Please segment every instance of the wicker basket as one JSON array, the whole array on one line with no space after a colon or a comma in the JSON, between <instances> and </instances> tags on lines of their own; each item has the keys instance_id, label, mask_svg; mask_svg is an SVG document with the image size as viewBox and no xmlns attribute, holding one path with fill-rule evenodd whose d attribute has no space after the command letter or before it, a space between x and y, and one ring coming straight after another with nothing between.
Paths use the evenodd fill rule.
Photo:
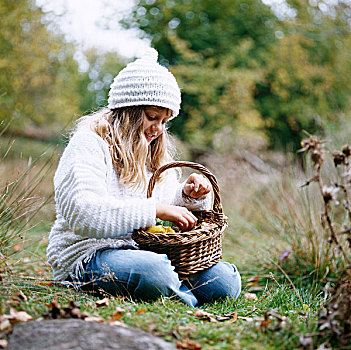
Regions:
<instances>
[{"instance_id":1,"label":"wicker basket","mask_svg":"<svg viewBox=\"0 0 351 350\"><path fill-rule=\"evenodd\" d=\"M222 207L220 202L219 189L216 178L210 171L200 164L191 162L172 162L157 169L150 180L147 192L147 198L151 197L156 180L161 173L171 168L180 167L188 167L197 170L207 177L211 183L214 194L213 210L193 211L193 213L198 219L198 223L194 230L182 232L168 233L151 233L147 232L143 229L137 230L133 233L133 238L139 245L140 249L152 251L158 253L163 253L167 255L175 269L181 275L189 275L206 269L217 263L222 256L222 236L224 231L227 226L227 218L222 211Z\"/></svg>"}]
</instances>

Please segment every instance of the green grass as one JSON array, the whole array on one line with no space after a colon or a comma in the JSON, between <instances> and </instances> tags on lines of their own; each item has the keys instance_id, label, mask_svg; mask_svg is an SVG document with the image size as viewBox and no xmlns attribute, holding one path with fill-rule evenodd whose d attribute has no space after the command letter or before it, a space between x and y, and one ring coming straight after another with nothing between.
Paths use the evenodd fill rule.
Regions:
<instances>
[{"instance_id":1,"label":"green grass","mask_svg":"<svg viewBox=\"0 0 351 350\"><path fill-rule=\"evenodd\" d=\"M50 303L57 298L60 306L67 307L71 299L83 310L94 316L101 316L107 323L118 306L124 310L120 321L127 325L143 329L174 343L192 340L204 349L290 349L301 348L299 337L304 334L315 334L317 330L316 314L327 298L322 288L336 275L325 271L341 269L342 263L329 255L330 250L318 220L319 208L316 197L305 190L301 191L296 188L295 176L274 177L264 184L253 177L239 173L233 182L222 185L223 178L218 178L223 195L224 212L229 216L229 225L224 237L224 260L236 264L243 278L243 291L238 300L234 301L227 300L204 306L200 309L220 317L237 311L237 321L210 322L194 316L198 308L192 309L175 297L160 299L154 302L141 302L126 298L110 297L108 306L97 307L96 301L102 298L52 283L52 273L45 256L48 234L54 218L54 210L52 200L36 218L36 226L23 234L24 238L7 245L6 261L0 264L0 315L8 313L11 307L28 313L35 319L40 319L48 312ZM7 160L1 162L4 174L16 175L18 160L26 162L21 149L26 148L24 142L18 149L13 148ZM52 172L49 179L44 179L34 192L38 195L47 198L52 192ZM39 155L46 146L30 141L30 148ZM294 250L283 263L279 265L279 257L284 250L290 248ZM219 175L226 176L226 167L231 162L222 160L222 168L216 170ZM247 299L246 292L257 294L258 300ZM265 327L265 314L270 320ZM252 277L259 282L252 284ZM283 323L279 321L279 317L285 318ZM52 160L54 166L58 160ZM15 230L15 237L20 232ZM267 311L273 315L267 316ZM315 345L318 339L314 337Z\"/></svg>"},{"instance_id":2,"label":"green grass","mask_svg":"<svg viewBox=\"0 0 351 350\"><path fill-rule=\"evenodd\" d=\"M137 302L127 298L118 298L110 297L108 306L97 307L96 302L104 296L97 297L87 293L77 292L66 287L52 286L46 285L48 275L19 277L25 269L7 278L0 283L2 303L2 313L6 313L11 305L17 309L26 312L35 318L39 318L49 311L48 305L56 298L61 307L67 307L71 299L83 310L94 316L101 316L107 323L118 306L124 310L119 322L150 332L171 342L183 341L190 339L201 345L205 349L287 349L299 347L299 333L310 333L316 331L315 314L323 301L323 295L306 289L294 290L289 283L279 284L272 279L261 293L257 293L259 299L255 301L250 300L245 297L245 289L237 301L227 300L202 306L202 310L220 316L237 311L237 319L234 323L229 320L221 322L212 322L198 318L195 314L198 308L192 309L175 297L160 299L154 302ZM275 329L279 324L275 317L271 317L272 323L268 325L267 329L261 325L264 313L269 310L273 310L278 314L287 318L280 330ZM19 290L26 295L26 300L18 301Z\"/></svg>"},{"instance_id":3,"label":"green grass","mask_svg":"<svg viewBox=\"0 0 351 350\"><path fill-rule=\"evenodd\" d=\"M174 343L191 340L201 345L203 349L286 349L299 348L299 334L310 334L316 331L316 313L324 301L324 294L315 288L294 288L288 280L278 281L269 270L266 275L261 274L259 278L260 291L256 292L258 300L250 300L244 294L253 291L247 285L248 280L253 274L252 270L243 274L243 292L235 302L228 300L205 305L200 309L220 317L237 311L237 321L228 320L221 322L212 322L198 318L194 315L199 308L190 308L176 297L162 298L153 302L136 301L129 298L117 298L109 296L109 305L97 308L96 301L102 299L104 295L96 296L52 283L50 267L45 260L45 250L47 243L47 232L51 226L47 223L39 226L28 234L28 238L22 250L12 254L8 262L12 269L3 273L0 283L0 297L1 301L0 314L7 314L11 306L20 311L25 311L35 319L39 319L50 310L48 305L56 298L61 307L67 307L70 300L74 301L82 311L87 311L90 315L102 317L107 324L118 306L124 310L120 322L152 333ZM265 312L273 310L277 314L287 318L282 326L273 315L269 318L273 321L266 328L261 325ZM24 301L20 296L21 292L26 296ZM275 329L280 325L282 329Z\"/></svg>"}]
</instances>

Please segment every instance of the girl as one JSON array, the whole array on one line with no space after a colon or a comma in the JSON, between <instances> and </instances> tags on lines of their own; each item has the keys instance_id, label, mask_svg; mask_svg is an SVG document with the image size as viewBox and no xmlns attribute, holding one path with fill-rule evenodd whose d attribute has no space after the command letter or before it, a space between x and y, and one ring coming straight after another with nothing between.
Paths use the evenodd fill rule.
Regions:
<instances>
[{"instance_id":1,"label":"girl","mask_svg":"<svg viewBox=\"0 0 351 350\"><path fill-rule=\"evenodd\" d=\"M174 77L168 70L157 63L157 51L150 48L145 56L127 65L115 78L110 88L108 103L108 108L80 119L60 160L54 179L55 197L57 217L49 236L47 256L53 270L55 280L82 283L90 283L113 295L126 295L147 300L176 294L189 305L194 306L224 297L237 298L241 289L241 279L236 267L223 261L206 270L195 274L181 282L166 255L140 250L130 236L134 229L144 228L155 225L157 218L175 223L184 231L194 227L197 219L189 210L202 210L210 208L211 200L209 194L211 187L207 179L197 174L192 174L183 184L179 184L175 171L171 170L163 174L154 189L152 198L146 198L146 186L153 172L162 165L172 160L172 152L165 124L178 115L181 101L180 90Z\"/></svg>"}]
</instances>

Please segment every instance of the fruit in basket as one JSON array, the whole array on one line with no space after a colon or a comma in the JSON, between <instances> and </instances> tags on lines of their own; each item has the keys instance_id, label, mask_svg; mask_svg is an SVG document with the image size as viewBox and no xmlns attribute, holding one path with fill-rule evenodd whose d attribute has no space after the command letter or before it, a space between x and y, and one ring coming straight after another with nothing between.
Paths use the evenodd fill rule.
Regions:
<instances>
[{"instance_id":1,"label":"fruit in basket","mask_svg":"<svg viewBox=\"0 0 351 350\"><path fill-rule=\"evenodd\" d=\"M171 227L167 226L166 227L162 225L154 225L156 226L152 226L147 229L146 232L151 233L173 233L175 232Z\"/></svg>"}]
</instances>

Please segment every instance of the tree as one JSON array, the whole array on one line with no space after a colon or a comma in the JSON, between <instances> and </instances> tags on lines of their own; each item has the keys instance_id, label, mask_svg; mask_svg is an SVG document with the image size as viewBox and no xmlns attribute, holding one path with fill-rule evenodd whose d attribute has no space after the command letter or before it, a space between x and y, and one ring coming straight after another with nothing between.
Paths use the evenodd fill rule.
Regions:
<instances>
[{"instance_id":1,"label":"tree","mask_svg":"<svg viewBox=\"0 0 351 350\"><path fill-rule=\"evenodd\" d=\"M227 126L231 127L237 132L246 134L252 131L262 133L262 120L255 108L255 102L252 97L254 93L256 83L262 79L260 63L263 57L262 52L270 45L276 41L272 27L279 27L279 20L271 13L270 9L259 0L252 0L247 2L227 0L192 1L140 0L137 5L131 19L127 19L124 23L127 27L136 26L143 30L145 34L152 38L152 45L159 50L161 64L169 65L179 81L182 89L182 116L172 122L171 130L185 140L202 145L210 145L215 137L216 132Z\"/></svg>"},{"instance_id":2,"label":"tree","mask_svg":"<svg viewBox=\"0 0 351 350\"><path fill-rule=\"evenodd\" d=\"M323 133L323 129L337 126L342 122L339 115L347 112L350 105L351 83L347 76L351 68L351 56L350 22L351 8L342 1L337 2L334 7L322 1L308 2L300 0L290 0L289 5L295 9L296 16L285 20L285 28L280 37L279 45L272 45L266 53L265 78L257 86L255 97L257 108L265 121L265 127L273 145L282 146L293 145L297 148L302 135L302 130L307 130L312 133Z\"/></svg>"},{"instance_id":3,"label":"tree","mask_svg":"<svg viewBox=\"0 0 351 350\"><path fill-rule=\"evenodd\" d=\"M269 7L265 5L259 0L242 1L224 0L183 0L179 1L161 0L139 0L131 17L122 22L126 27L138 26L147 36L152 37L152 45L156 46L166 63L173 64L182 62L181 56L174 48L169 38L170 33L189 43L189 48L207 58L217 59L231 52L233 46L239 45L241 41L249 39L254 42L250 51L251 58L256 56L260 49L276 41L272 28L279 26L279 21L271 12Z\"/></svg>"},{"instance_id":4,"label":"tree","mask_svg":"<svg viewBox=\"0 0 351 350\"><path fill-rule=\"evenodd\" d=\"M173 120L171 126L173 131L189 142L199 145L208 145L216 138L216 134L222 130L230 128L240 135L250 137L259 135L264 137L263 124L261 117L255 108L255 102L253 98L256 84L262 79L261 71L256 61L252 59L249 67L240 67L241 58L248 54L253 44L251 40L242 40L238 46L234 46L228 54L222 57L220 62L215 62L210 58L206 58L190 49L185 43L175 36L170 37L173 47L177 53L188 64L176 64L171 67L182 89L182 116Z\"/></svg>"},{"instance_id":5,"label":"tree","mask_svg":"<svg viewBox=\"0 0 351 350\"><path fill-rule=\"evenodd\" d=\"M220 129L228 125L237 133L255 132L268 138L272 147L296 147L303 128L311 132L325 128L332 124L338 125L338 115L347 111L350 105L351 85L347 77L351 67L350 40L351 7L346 0L332 3L318 0L307 2L303 0L287 0L290 10L290 17L275 14L259 0L213 0L205 1L139 0L131 17L123 21L126 27L136 26L152 39L152 45L160 51L161 63L169 66L180 82L182 90L182 117L174 120L172 130L186 140L192 140L198 143L210 145Z\"/></svg>"},{"instance_id":6,"label":"tree","mask_svg":"<svg viewBox=\"0 0 351 350\"><path fill-rule=\"evenodd\" d=\"M113 52L100 53L95 49L91 49L84 52L84 54L89 65L87 71L80 74L78 81L77 90L80 97L79 108L82 113L90 112L107 105L108 94L110 85L117 74L124 67L125 63L122 58Z\"/></svg>"},{"instance_id":7,"label":"tree","mask_svg":"<svg viewBox=\"0 0 351 350\"><path fill-rule=\"evenodd\" d=\"M77 82L78 66L73 58L74 46L64 42L63 37L49 31L45 23L44 13L35 4L33 0L3 0L0 5L0 19L1 23L0 40L0 50L2 54L0 62L0 122L4 125L11 120L11 129L17 131L25 126L42 127L53 130L61 129L78 111L78 95L75 90Z\"/></svg>"}]
</instances>

